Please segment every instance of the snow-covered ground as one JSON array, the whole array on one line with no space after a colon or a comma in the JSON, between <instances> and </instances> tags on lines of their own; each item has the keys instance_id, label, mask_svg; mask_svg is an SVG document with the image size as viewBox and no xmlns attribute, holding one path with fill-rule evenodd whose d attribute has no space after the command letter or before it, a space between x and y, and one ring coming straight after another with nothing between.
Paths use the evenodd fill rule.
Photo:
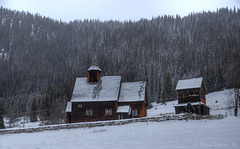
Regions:
<instances>
[{"instance_id":1,"label":"snow-covered ground","mask_svg":"<svg viewBox=\"0 0 240 149\"><path fill-rule=\"evenodd\" d=\"M175 112L174 104L175 105L179 104L178 103L176 99L175 101L171 101L167 102L164 104L159 103L159 104L155 102L153 103L152 104L152 108L150 109L148 109L147 114L149 116L157 116L163 114L174 114Z\"/></svg>"},{"instance_id":2,"label":"snow-covered ground","mask_svg":"<svg viewBox=\"0 0 240 149\"><path fill-rule=\"evenodd\" d=\"M240 120L239 116L238 118L232 116L219 120L200 120L178 121L152 122L142 122L129 124L118 126L109 126L90 128L85 128L65 130L55 131L48 131L36 133L31 133L0 135L0 148L3 149L50 149L54 148L63 149L67 148L72 149L78 148L89 149L103 148L108 149L112 148L117 149L130 149L134 148L143 149L149 148L168 149L178 148L187 149L209 149L207 148L228 149L232 148L239 149L240 147L240 128L239 126Z\"/></svg>"},{"instance_id":3,"label":"snow-covered ground","mask_svg":"<svg viewBox=\"0 0 240 149\"><path fill-rule=\"evenodd\" d=\"M41 122L40 121L34 122L30 122L30 121L29 117L23 118L25 117L22 117L15 119L15 122L10 123L10 119L5 117L4 118L4 124L6 128L11 128L15 129L22 128L33 128L37 127L41 125Z\"/></svg>"},{"instance_id":4,"label":"snow-covered ground","mask_svg":"<svg viewBox=\"0 0 240 149\"><path fill-rule=\"evenodd\" d=\"M229 116L232 116L234 114L234 110L233 108L229 109L229 106L234 106L234 104L229 104L231 103L229 102L234 100L234 90L232 89L227 89L223 91L221 91L210 93L206 95L206 99L207 105L211 108L210 110L210 114L221 114Z\"/></svg>"},{"instance_id":5,"label":"snow-covered ground","mask_svg":"<svg viewBox=\"0 0 240 149\"><path fill-rule=\"evenodd\" d=\"M240 116L236 117L232 116L227 108L226 100L231 98L231 90L225 90L223 91L211 93L207 95L207 104L211 109L211 114L223 114L227 113L227 117L220 120L193 120L154 122L141 122L115 126L109 126L90 128L83 128L66 130L52 131L47 131L34 133L10 134L0 135L0 149L33 149L31 148L45 149L58 148L63 149L67 148L69 149L82 148L86 149L105 148L123 149L134 148L138 148L142 149L149 148L170 149L174 148L191 149L206 149L210 148L225 149L240 149ZM174 113L174 108L173 106L177 104L177 101L171 101L163 105L154 103L153 108L148 110L148 115L158 115L166 113Z\"/></svg>"}]
</instances>

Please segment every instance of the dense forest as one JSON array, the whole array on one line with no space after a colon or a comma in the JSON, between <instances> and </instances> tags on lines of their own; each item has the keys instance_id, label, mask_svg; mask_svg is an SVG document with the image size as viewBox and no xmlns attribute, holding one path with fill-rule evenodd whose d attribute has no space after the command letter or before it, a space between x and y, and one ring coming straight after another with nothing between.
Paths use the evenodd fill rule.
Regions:
<instances>
[{"instance_id":1,"label":"dense forest","mask_svg":"<svg viewBox=\"0 0 240 149\"><path fill-rule=\"evenodd\" d=\"M136 21L122 21L77 20L67 23L60 20L55 20L36 14L34 15L27 12L12 11L1 7L0 12L0 106L4 109L3 112L6 116L14 118L25 114L29 115L32 121L36 121L36 115L42 120L52 119L56 122L62 121L66 104L70 99L76 77L86 77L88 68L90 67L94 52L96 51L99 66L102 70L102 75L122 75L122 81L131 81L146 80L148 88L148 96L149 102L165 102L176 98L175 86L178 80L203 76L208 92L216 91L226 88L240 88L240 9L233 9L223 8L213 12L192 13L185 17L175 16L161 16L150 19L152 20L143 19Z\"/></svg>"}]
</instances>

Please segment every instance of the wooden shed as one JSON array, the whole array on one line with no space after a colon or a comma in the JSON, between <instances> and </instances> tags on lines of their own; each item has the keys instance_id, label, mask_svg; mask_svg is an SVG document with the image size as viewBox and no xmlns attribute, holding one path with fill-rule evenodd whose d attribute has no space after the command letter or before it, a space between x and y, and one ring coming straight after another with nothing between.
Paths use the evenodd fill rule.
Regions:
<instances>
[{"instance_id":1,"label":"wooden shed","mask_svg":"<svg viewBox=\"0 0 240 149\"><path fill-rule=\"evenodd\" d=\"M117 110L116 114L117 112L117 118L120 119L126 119L131 118L131 107L128 105L124 105L126 106L118 106Z\"/></svg>"},{"instance_id":2,"label":"wooden shed","mask_svg":"<svg viewBox=\"0 0 240 149\"><path fill-rule=\"evenodd\" d=\"M176 114L183 113L195 113L199 115L209 115L209 109L210 109L206 104L206 95L205 97L206 92L206 88L202 77L198 78L196 78L183 80L179 80L177 85L176 88L178 100L178 105L175 106L175 110Z\"/></svg>"}]
</instances>

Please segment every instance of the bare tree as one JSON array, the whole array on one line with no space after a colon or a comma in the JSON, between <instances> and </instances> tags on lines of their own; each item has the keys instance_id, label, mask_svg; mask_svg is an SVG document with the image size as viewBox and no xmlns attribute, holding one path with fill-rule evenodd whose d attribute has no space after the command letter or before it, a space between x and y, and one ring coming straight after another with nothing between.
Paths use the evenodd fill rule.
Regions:
<instances>
[{"instance_id":1,"label":"bare tree","mask_svg":"<svg viewBox=\"0 0 240 149\"><path fill-rule=\"evenodd\" d=\"M235 106L235 105L234 90L229 91L231 92L226 93L227 100L225 102L226 105L228 110L229 110L230 115L232 115L232 108L236 107Z\"/></svg>"},{"instance_id":2,"label":"bare tree","mask_svg":"<svg viewBox=\"0 0 240 149\"><path fill-rule=\"evenodd\" d=\"M3 108L0 104L0 129L4 129L5 128L4 124L3 115Z\"/></svg>"},{"instance_id":3,"label":"bare tree","mask_svg":"<svg viewBox=\"0 0 240 149\"><path fill-rule=\"evenodd\" d=\"M235 106L234 115L237 116L238 112L238 103L240 98L239 89L234 89L234 94Z\"/></svg>"}]
</instances>

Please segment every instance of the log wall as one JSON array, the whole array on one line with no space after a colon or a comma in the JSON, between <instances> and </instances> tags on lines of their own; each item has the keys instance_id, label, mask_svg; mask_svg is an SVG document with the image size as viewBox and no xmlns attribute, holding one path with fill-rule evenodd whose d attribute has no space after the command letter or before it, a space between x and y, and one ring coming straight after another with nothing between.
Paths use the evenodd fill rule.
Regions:
<instances>
[{"instance_id":1,"label":"log wall","mask_svg":"<svg viewBox=\"0 0 240 149\"><path fill-rule=\"evenodd\" d=\"M75 122L79 122L96 121L113 120L117 119L116 118L116 106L117 102L115 101L110 101L106 102L84 102L86 103L80 102L73 102L72 105L72 112L71 119L73 123ZM112 115L105 115L105 109L112 109ZM86 115L86 110L93 110L93 115ZM81 104L81 106L78 105Z\"/></svg>"}]
</instances>

